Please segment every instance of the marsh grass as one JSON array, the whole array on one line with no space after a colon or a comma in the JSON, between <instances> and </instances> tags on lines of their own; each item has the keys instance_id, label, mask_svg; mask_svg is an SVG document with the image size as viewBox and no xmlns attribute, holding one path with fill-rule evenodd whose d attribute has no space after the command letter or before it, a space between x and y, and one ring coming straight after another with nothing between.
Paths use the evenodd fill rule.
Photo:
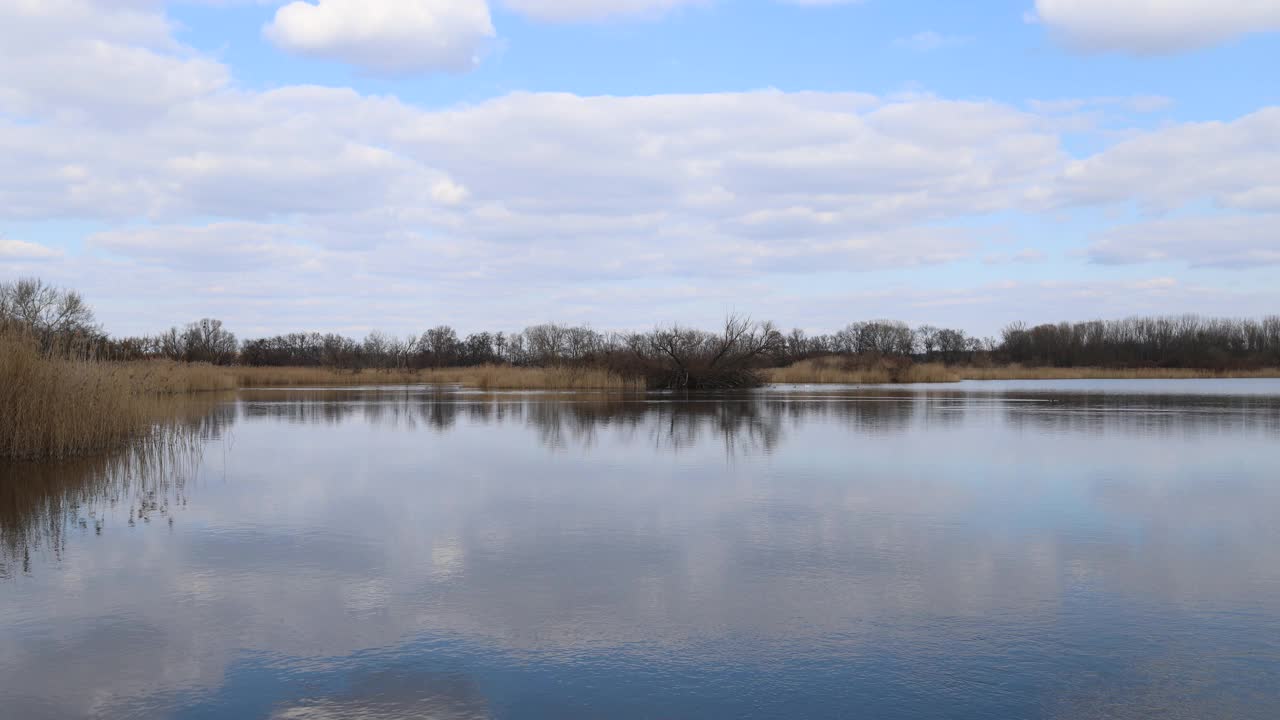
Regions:
<instances>
[{"instance_id":1,"label":"marsh grass","mask_svg":"<svg viewBox=\"0 0 1280 720\"><path fill-rule=\"evenodd\" d=\"M212 367L171 363L110 363L41 354L35 342L20 332L0 331L0 458L60 458L109 449L149 434L159 416L158 398L207 390L234 389L234 378Z\"/></svg>"},{"instance_id":2,"label":"marsh grass","mask_svg":"<svg viewBox=\"0 0 1280 720\"><path fill-rule=\"evenodd\" d=\"M880 384L903 383L935 383L956 382L963 378L953 370L940 363L912 364L888 360L868 361L839 357L825 357L802 361L787 367L769 369L764 372L766 380L771 383L798 384Z\"/></svg>"},{"instance_id":3,"label":"marsh grass","mask_svg":"<svg viewBox=\"0 0 1280 720\"><path fill-rule=\"evenodd\" d=\"M944 383L965 380L1023 380L1092 379L1202 379L1225 378L1280 378L1280 368L1236 371L1220 371L1178 368L1108 368L1086 367L1068 368L1024 367L1016 364L985 367L969 366L949 366L939 363L897 363L885 360L872 362L840 357L824 357L802 361L786 367L767 370L765 376L769 382L787 384L861 384Z\"/></svg>"},{"instance_id":4,"label":"marsh grass","mask_svg":"<svg viewBox=\"0 0 1280 720\"><path fill-rule=\"evenodd\" d=\"M493 364L467 367L409 370L376 370L354 371L323 368L280 367L243 367L234 369L235 382L243 388L372 385L453 384L482 389L614 389L621 390L642 388L644 383L604 369L583 366L523 367Z\"/></svg>"},{"instance_id":5,"label":"marsh grass","mask_svg":"<svg viewBox=\"0 0 1280 720\"><path fill-rule=\"evenodd\" d=\"M1090 367L1064 368L1042 367L1025 367L1016 364L1012 365L985 367L958 367L953 369L963 380L1005 380L1028 379L1050 380L1057 379L1223 379L1280 378L1280 368L1265 368L1249 370L1212 370L1189 368L1112 368Z\"/></svg>"},{"instance_id":6,"label":"marsh grass","mask_svg":"<svg viewBox=\"0 0 1280 720\"><path fill-rule=\"evenodd\" d=\"M432 379L428 382L451 382L486 390L517 389L575 390L584 389L634 390L645 388L643 380L638 378L628 378L606 369L581 366L558 366L543 368L532 368L497 365L483 365L471 368L444 369L424 371Z\"/></svg>"},{"instance_id":7,"label":"marsh grass","mask_svg":"<svg viewBox=\"0 0 1280 720\"><path fill-rule=\"evenodd\" d=\"M0 458L21 459L64 458L111 449L146 437L172 410L165 398L242 388L411 384L455 384L482 389L613 390L640 389L643 384L606 369L580 366L529 368L500 365L406 371L371 371L357 372L320 368L226 368L204 364L163 361L105 362L41 352L37 343L21 330L0 330Z\"/></svg>"}]
</instances>

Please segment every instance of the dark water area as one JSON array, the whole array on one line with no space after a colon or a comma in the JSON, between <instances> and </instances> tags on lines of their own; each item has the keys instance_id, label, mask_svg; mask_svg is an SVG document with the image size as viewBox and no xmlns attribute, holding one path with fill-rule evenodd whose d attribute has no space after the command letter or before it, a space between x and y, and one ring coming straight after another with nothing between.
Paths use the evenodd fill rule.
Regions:
<instances>
[{"instance_id":1,"label":"dark water area","mask_svg":"<svg viewBox=\"0 0 1280 720\"><path fill-rule=\"evenodd\" d=\"M185 421L185 441L68 463L0 466L0 718L31 718L1275 718L1280 707L1280 380L1030 382L887 388L782 387L732 396L486 393L436 388L244 391Z\"/></svg>"}]
</instances>

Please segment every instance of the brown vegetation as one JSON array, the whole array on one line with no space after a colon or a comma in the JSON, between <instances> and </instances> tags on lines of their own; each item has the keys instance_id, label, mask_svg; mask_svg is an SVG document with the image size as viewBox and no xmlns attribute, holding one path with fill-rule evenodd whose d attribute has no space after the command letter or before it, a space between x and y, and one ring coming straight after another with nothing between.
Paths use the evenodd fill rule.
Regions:
<instances>
[{"instance_id":1,"label":"brown vegetation","mask_svg":"<svg viewBox=\"0 0 1280 720\"><path fill-rule=\"evenodd\" d=\"M641 386L640 382L605 369L580 365L568 365L545 367L519 367L507 365L488 364L479 366L409 370L378 370L352 371L327 368L289 367L243 367L231 369L238 387L246 388L365 385L455 384L482 389L635 389Z\"/></svg>"},{"instance_id":2,"label":"brown vegetation","mask_svg":"<svg viewBox=\"0 0 1280 720\"><path fill-rule=\"evenodd\" d=\"M1086 379L1196 379L1219 378L1280 378L1280 368L1265 368L1249 370L1205 370L1186 368L1025 367L1017 364L988 366L948 366L941 363L913 363L908 360L885 358L869 361L854 357L830 356L801 361L785 367L767 370L764 375L769 382L787 384L865 384L944 383L965 380L1023 380Z\"/></svg>"},{"instance_id":3,"label":"brown vegetation","mask_svg":"<svg viewBox=\"0 0 1280 720\"><path fill-rule=\"evenodd\" d=\"M955 382L963 379L955 370L940 363L924 363L918 364L893 358L879 358L873 361L852 357L831 356L801 361L786 367L769 369L764 374L768 382L792 384L880 384L903 383L936 383Z\"/></svg>"},{"instance_id":4,"label":"brown vegetation","mask_svg":"<svg viewBox=\"0 0 1280 720\"><path fill-rule=\"evenodd\" d=\"M40 340L15 329L0 329L0 439L0 457L23 458L62 457L109 448L148 433L156 417L156 397L210 390L234 389L234 378L210 366L162 362L110 363L56 356L40 350Z\"/></svg>"},{"instance_id":5,"label":"brown vegetation","mask_svg":"<svg viewBox=\"0 0 1280 720\"><path fill-rule=\"evenodd\" d=\"M1070 368L1050 367L1026 367L1016 364L989 367L958 367L952 369L964 380L1016 380L1091 379L1202 379L1225 378L1280 378L1280 367L1232 370L1224 370L1185 368L1161 368L1155 367L1135 368L1079 367Z\"/></svg>"}]
</instances>

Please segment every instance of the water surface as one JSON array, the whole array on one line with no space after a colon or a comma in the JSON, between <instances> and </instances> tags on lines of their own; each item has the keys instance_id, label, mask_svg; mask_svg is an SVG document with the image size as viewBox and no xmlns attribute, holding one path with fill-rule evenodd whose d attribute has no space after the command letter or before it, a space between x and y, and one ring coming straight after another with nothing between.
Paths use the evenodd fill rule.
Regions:
<instances>
[{"instance_id":1,"label":"water surface","mask_svg":"<svg viewBox=\"0 0 1280 720\"><path fill-rule=\"evenodd\" d=\"M900 388L784 387L731 396L484 393L445 388L245 391L191 422L199 441L175 450L0 469L0 711L5 718L800 718L1272 718L1280 693L1280 381L1239 380L978 383Z\"/></svg>"}]
</instances>

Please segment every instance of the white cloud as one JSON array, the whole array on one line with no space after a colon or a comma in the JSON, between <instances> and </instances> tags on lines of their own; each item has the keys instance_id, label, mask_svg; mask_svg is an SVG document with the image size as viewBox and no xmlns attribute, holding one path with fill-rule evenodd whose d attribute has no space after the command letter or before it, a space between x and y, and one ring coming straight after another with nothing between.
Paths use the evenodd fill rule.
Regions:
<instances>
[{"instance_id":1,"label":"white cloud","mask_svg":"<svg viewBox=\"0 0 1280 720\"><path fill-rule=\"evenodd\" d=\"M62 3L1 6L3 39L42 38L27 45L0 44L0 56L19 62L0 67L0 101L24 110L19 117L0 116L0 205L11 223L87 221L96 227L82 249L41 260L40 272L59 283L85 288L107 325L120 332L151 331L191 316L216 314L247 331L357 327L379 316L390 330L411 330L430 319L475 328L559 319L613 327L643 327L661 318L708 324L730 307L756 312L789 307L819 325L828 317L893 314L890 303L813 308L819 293L839 284L888 282L874 270L934 267L973 258L1009 263L1039 259L1035 238L1009 237L1009 254L993 256L987 215L1010 215L1012 224L1033 227L1045 209L1069 213L1074 206L1140 203L1154 213L1209 203L1249 212L1280 213L1280 109L1265 109L1229 122L1181 124L1126 135L1093 156L1073 161L1061 147L1062 113L1158 106L1159 101L1104 98L1018 107L997 101L956 101L921 94L883 97L854 93L762 91L620 97L514 92L469 105L430 109L349 89L291 85L262 92L235 87L225 67L173 42L159 4ZM149 58L131 72L104 71L91 51L96 26L104 27L102 44ZM0 272L26 272L33 261L31 248L8 245ZM972 305L985 293L951 298L939 289L918 298L930 308ZM62 64L57 78L12 68L32 58ZM1193 264L1215 264L1210 244L1194 259L1177 248L1162 250ZM1119 262L1122 252L1103 237L1091 258ZM182 296L181 303L147 302L165 296ZM1222 259L1240 255L1224 245Z\"/></svg>"},{"instance_id":2,"label":"white cloud","mask_svg":"<svg viewBox=\"0 0 1280 720\"><path fill-rule=\"evenodd\" d=\"M186 271L242 272L265 267L290 267L297 271L317 268L325 256L324 252L308 245L299 229L290 226L239 222L227 222L201 226L153 226L107 231L93 234L86 240L90 247L130 257L148 265Z\"/></svg>"},{"instance_id":3,"label":"white cloud","mask_svg":"<svg viewBox=\"0 0 1280 720\"><path fill-rule=\"evenodd\" d=\"M173 104L207 95L226 85L228 74L221 65L193 54L170 39L170 25L162 15L147 11L142 3L97 3L86 0L20 0L0 4L0 113L82 120L115 125L160 117Z\"/></svg>"},{"instance_id":4,"label":"white cloud","mask_svg":"<svg viewBox=\"0 0 1280 720\"><path fill-rule=\"evenodd\" d=\"M1243 210L1280 211L1280 107L1267 107L1230 122L1206 122L1175 125L1136 135L1088 158L1068 164L1056 190L1061 201L1076 203L1122 203L1136 200L1152 211L1165 211L1205 201L1224 207Z\"/></svg>"},{"instance_id":5,"label":"white cloud","mask_svg":"<svg viewBox=\"0 0 1280 720\"><path fill-rule=\"evenodd\" d=\"M1271 0L1037 0L1035 18L1073 47L1087 51L1115 51L1139 54L1160 54L1186 51L1218 44L1249 33L1280 31L1280 3Z\"/></svg>"},{"instance_id":6,"label":"white cloud","mask_svg":"<svg viewBox=\"0 0 1280 720\"><path fill-rule=\"evenodd\" d=\"M13 261L43 260L61 257L61 252L39 244L9 239L0 237L0 260Z\"/></svg>"},{"instance_id":7,"label":"white cloud","mask_svg":"<svg viewBox=\"0 0 1280 720\"><path fill-rule=\"evenodd\" d=\"M265 36L282 48L297 53L332 59L379 72L466 71L478 64L486 44L495 34L486 0L298 0L279 9L274 18L264 29Z\"/></svg>"},{"instance_id":8,"label":"white cloud","mask_svg":"<svg viewBox=\"0 0 1280 720\"><path fill-rule=\"evenodd\" d=\"M1245 268L1280 264L1280 215L1273 214L1227 215L1159 220L1110 229L1089 250L1090 259L1103 264L1124 264L1169 261L1185 263L1194 267Z\"/></svg>"},{"instance_id":9,"label":"white cloud","mask_svg":"<svg viewBox=\"0 0 1280 720\"><path fill-rule=\"evenodd\" d=\"M1026 205L1026 188L1050 182L1063 160L1057 141L1033 115L996 103L956 102L927 97L887 100L859 94L758 92L625 98L519 93L468 106L433 111L343 90L295 87L266 92L219 92L169 108L170 121L123 134L93 124L0 126L0 153L14 162L0 166L0 201L15 216L34 220L86 216L116 226L89 239L87 264L145 276L159 288L195 276L220 278L192 283L191 302L242 326L260 314L255 306L227 304L229 296L305 297L324 287L338 296L385 294L389 319L428 307L464 327L558 319L594 321L597 325L645 326L658 316L712 322L736 296L762 301L772 293L763 277L929 266L956 261L979 250L973 232L946 227L949 222ZM121 331L154 330L185 310L167 305L129 316ZM269 315L278 327L326 325L327 305ZM517 309L500 303L512 295L525 298ZM224 288L216 297L200 289L208 285ZM695 298L678 288L703 287Z\"/></svg>"},{"instance_id":10,"label":"white cloud","mask_svg":"<svg viewBox=\"0 0 1280 720\"><path fill-rule=\"evenodd\" d=\"M989 265L1000 265L1014 263L1020 263L1024 264L1033 263L1037 263L1045 261L1047 257L1045 253L1039 250L1032 248L1026 248L1013 253L990 253L983 258L983 262Z\"/></svg>"}]
</instances>

